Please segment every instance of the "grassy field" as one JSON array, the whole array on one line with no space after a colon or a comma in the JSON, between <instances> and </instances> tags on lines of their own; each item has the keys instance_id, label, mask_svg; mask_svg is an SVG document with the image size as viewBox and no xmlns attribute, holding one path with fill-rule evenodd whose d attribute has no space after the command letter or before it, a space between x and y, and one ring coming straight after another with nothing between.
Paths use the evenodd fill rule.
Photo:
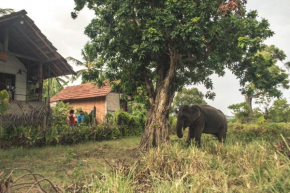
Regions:
<instances>
[{"instance_id":1,"label":"grassy field","mask_svg":"<svg viewBox=\"0 0 290 193\"><path fill-rule=\"evenodd\" d=\"M140 137L131 137L117 140L98 142L88 142L83 144L79 144L71 146L61 146L41 148L37 148L25 149L21 148L4 150L0 150L0 171L6 168L16 168L27 169L34 173L41 174L56 184L62 187L66 187L77 182L84 181L85 177L91 176L92 173L96 175L106 169L111 169L110 167L116 162L121 159L122 160L129 164L133 164L138 158L139 154L137 149L140 141ZM28 173L21 170L15 173L15 178L26 173Z\"/></svg>"},{"instance_id":2,"label":"grassy field","mask_svg":"<svg viewBox=\"0 0 290 193\"><path fill-rule=\"evenodd\" d=\"M220 144L214 137L207 135L202 135L202 147L198 148L193 145L186 147L183 141L172 135L170 144L151 150L145 154L139 153L138 148L140 137L132 137L118 140L99 142L92 142L70 146L64 146L28 149L16 149L0 150L0 171L5 168L25 168L44 176L67 191L92 192L290 192L290 164L289 157L285 154L289 153L289 147L281 141L290 137L290 128L288 124L283 125L251 126L244 126L236 125L229 129L227 140L225 144ZM15 173L14 178L24 174L24 170Z\"/></svg>"}]
</instances>

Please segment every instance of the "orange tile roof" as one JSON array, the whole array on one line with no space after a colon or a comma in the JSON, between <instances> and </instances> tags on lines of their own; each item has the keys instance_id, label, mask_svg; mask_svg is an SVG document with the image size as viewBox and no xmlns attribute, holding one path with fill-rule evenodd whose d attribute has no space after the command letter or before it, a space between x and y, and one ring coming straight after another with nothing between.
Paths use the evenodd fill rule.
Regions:
<instances>
[{"instance_id":1,"label":"orange tile roof","mask_svg":"<svg viewBox=\"0 0 290 193\"><path fill-rule=\"evenodd\" d=\"M67 87L52 97L51 96L50 102L54 102L58 101L74 99L80 99L98 97L105 96L109 93L111 92L111 87L109 86L98 87L98 86L91 83L87 83L85 84L78 85L74 86L71 86Z\"/></svg>"}]
</instances>

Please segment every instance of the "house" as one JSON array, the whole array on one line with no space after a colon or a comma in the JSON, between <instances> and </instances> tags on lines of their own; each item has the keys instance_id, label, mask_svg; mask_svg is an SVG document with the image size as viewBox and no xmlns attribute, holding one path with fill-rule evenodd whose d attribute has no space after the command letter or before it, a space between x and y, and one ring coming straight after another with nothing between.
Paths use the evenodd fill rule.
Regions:
<instances>
[{"instance_id":1,"label":"house","mask_svg":"<svg viewBox=\"0 0 290 193\"><path fill-rule=\"evenodd\" d=\"M26 11L22 10L5 16L0 17L0 90L6 89L12 92L12 99L18 101L33 101L37 100L41 102L42 98L43 80L52 77L74 74L72 67L67 62L57 51L57 50L52 44L28 16Z\"/></svg>"},{"instance_id":2,"label":"house","mask_svg":"<svg viewBox=\"0 0 290 193\"><path fill-rule=\"evenodd\" d=\"M82 85L71 86L67 87L52 97L50 101L53 107L57 101L62 101L66 103L68 102L75 110L81 108L84 112L91 113L96 107L96 113L95 117L98 123L102 122L105 116L109 112L113 112L120 108L120 94L115 92L111 92L111 87L107 85L108 86L99 87L92 83L80 84Z\"/></svg>"},{"instance_id":3,"label":"house","mask_svg":"<svg viewBox=\"0 0 290 193\"><path fill-rule=\"evenodd\" d=\"M9 113L15 113L24 112L28 113L32 110L41 106L43 87L43 81L49 78L66 75L73 74L75 73L72 68L62 56L57 51L57 50L47 38L27 15L27 11L23 10L22 11L16 12L0 17L0 91L5 89L9 92L11 103L11 107Z\"/></svg>"}]
</instances>

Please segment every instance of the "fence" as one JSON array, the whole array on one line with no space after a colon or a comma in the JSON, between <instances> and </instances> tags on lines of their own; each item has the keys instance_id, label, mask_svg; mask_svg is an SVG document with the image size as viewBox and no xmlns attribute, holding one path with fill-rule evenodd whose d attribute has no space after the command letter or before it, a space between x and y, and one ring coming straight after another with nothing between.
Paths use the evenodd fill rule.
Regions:
<instances>
[{"instance_id":1,"label":"fence","mask_svg":"<svg viewBox=\"0 0 290 193\"><path fill-rule=\"evenodd\" d=\"M49 101L47 99L46 103L36 102L27 102L13 101L10 103L10 107L5 114L1 115L0 113L0 123L2 127L25 126L42 126L46 129L46 126L52 122L52 111L49 107L48 103Z\"/></svg>"}]
</instances>

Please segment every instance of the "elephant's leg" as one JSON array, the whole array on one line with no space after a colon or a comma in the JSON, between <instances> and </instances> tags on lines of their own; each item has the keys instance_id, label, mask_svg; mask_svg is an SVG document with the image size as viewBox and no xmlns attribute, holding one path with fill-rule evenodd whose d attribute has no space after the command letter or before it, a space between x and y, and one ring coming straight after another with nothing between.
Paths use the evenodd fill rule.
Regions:
<instances>
[{"instance_id":1,"label":"elephant's leg","mask_svg":"<svg viewBox=\"0 0 290 193\"><path fill-rule=\"evenodd\" d=\"M198 147L202 146L201 145L201 138L202 132L204 128L203 126L198 128L194 131L194 133L195 141Z\"/></svg>"},{"instance_id":2,"label":"elephant's leg","mask_svg":"<svg viewBox=\"0 0 290 193\"><path fill-rule=\"evenodd\" d=\"M193 125L189 127L188 135L187 138L186 142L189 146L191 142L191 141L194 137L194 126Z\"/></svg>"},{"instance_id":3,"label":"elephant's leg","mask_svg":"<svg viewBox=\"0 0 290 193\"><path fill-rule=\"evenodd\" d=\"M196 143L199 148L201 145L201 137L202 133L204 130L205 124L204 119L199 119L199 120L195 122L194 136L195 140Z\"/></svg>"},{"instance_id":4,"label":"elephant's leg","mask_svg":"<svg viewBox=\"0 0 290 193\"><path fill-rule=\"evenodd\" d=\"M220 131L220 132L216 134L217 137L220 142L223 143L226 139L226 132L227 128L223 126L221 126Z\"/></svg>"}]
</instances>

